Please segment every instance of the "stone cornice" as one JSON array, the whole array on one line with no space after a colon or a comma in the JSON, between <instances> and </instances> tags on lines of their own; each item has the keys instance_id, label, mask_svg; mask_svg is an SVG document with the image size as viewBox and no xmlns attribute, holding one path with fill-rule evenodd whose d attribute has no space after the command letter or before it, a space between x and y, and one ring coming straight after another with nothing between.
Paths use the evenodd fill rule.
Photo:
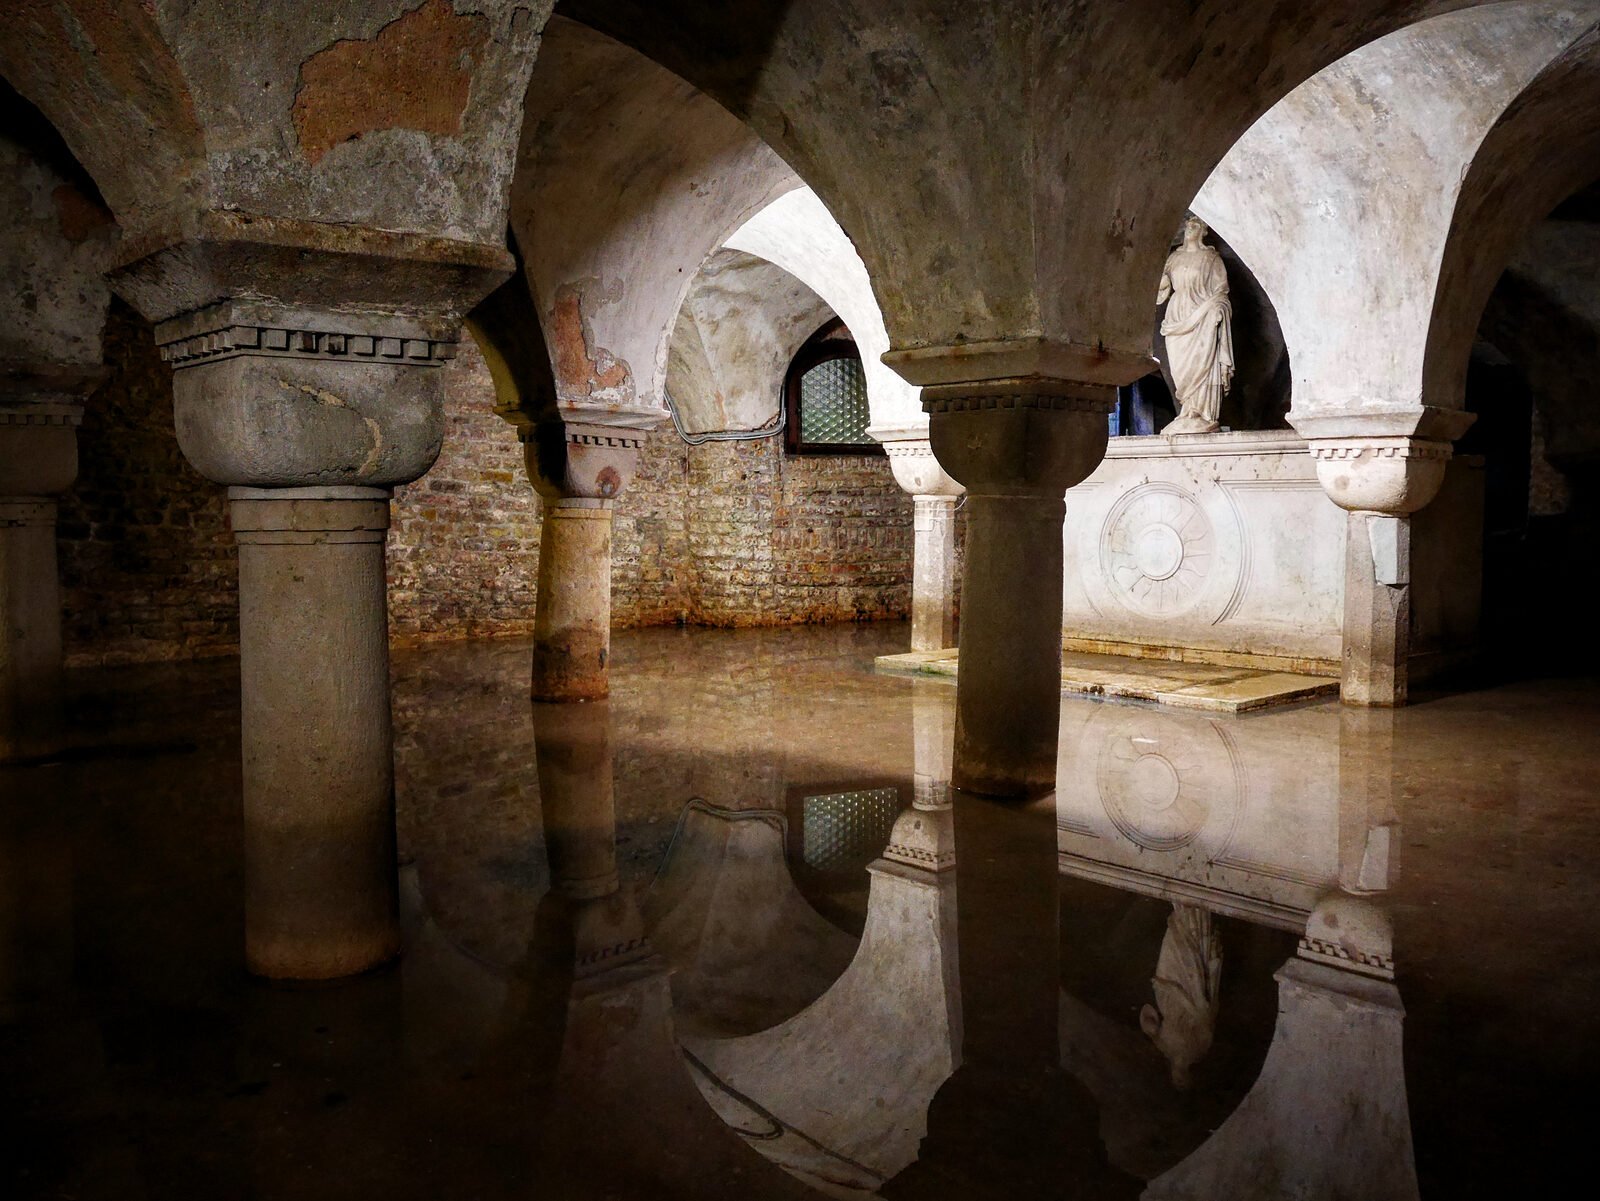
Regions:
<instances>
[{"instance_id":1,"label":"stone cornice","mask_svg":"<svg viewBox=\"0 0 1600 1201\"><path fill-rule=\"evenodd\" d=\"M84 410L82 405L69 403L35 402L12 405L0 398L0 426L65 426L76 427L81 424Z\"/></svg>"},{"instance_id":2,"label":"stone cornice","mask_svg":"<svg viewBox=\"0 0 1600 1201\"><path fill-rule=\"evenodd\" d=\"M107 274L110 287L152 321L163 322L233 297L263 298L284 306L396 313L455 322L513 272L516 263L503 247L409 233L217 211L205 214L186 236L124 239L120 264Z\"/></svg>"},{"instance_id":3,"label":"stone cornice","mask_svg":"<svg viewBox=\"0 0 1600 1201\"><path fill-rule=\"evenodd\" d=\"M1110 349L1097 345L1083 345L1060 339L1039 336L1031 337L889 350L880 360L912 384L931 387L1025 378L1081 381L1093 385L1113 387L1132 383L1156 368L1156 362L1146 353Z\"/></svg>"},{"instance_id":4,"label":"stone cornice","mask_svg":"<svg viewBox=\"0 0 1600 1201\"><path fill-rule=\"evenodd\" d=\"M381 363L397 366L437 366L455 357L457 341L400 318L386 322L333 313L315 314L286 310L274 312L255 306L225 302L161 323L156 332L162 358L178 370L198 363L243 356L283 357Z\"/></svg>"},{"instance_id":5,"label":"stone cornice","mask_svg":"<svg viewBox=\"0 0 1600 1201\"><path fill-rule=\"evenodd\" d=\"M929 414L1002 410L1028 410L1108 414L1116 401L1114 386L1031 377L924 387L922 398L924 410Z\"/></svg>"},{"instance_id":6,"label":"stone cornice","mask_svg":"<svg viewBox=\"0 0 1600 1201\"><path fill-rule=\"evenodd\" d=\"M1301 405L1290 411L1287 419L1296 432L1309 440L1363 438L1420 438L1430 440L1453 441L1461 436L1476 419L1475 415L1462 410L1416 405L1366 405L1319 406Z\"/></svg>"}]
</instances>

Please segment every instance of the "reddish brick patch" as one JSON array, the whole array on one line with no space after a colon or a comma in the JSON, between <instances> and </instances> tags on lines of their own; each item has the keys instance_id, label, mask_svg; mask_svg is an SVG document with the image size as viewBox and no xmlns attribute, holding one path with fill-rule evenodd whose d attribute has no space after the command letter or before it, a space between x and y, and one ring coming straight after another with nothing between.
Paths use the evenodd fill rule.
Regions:
<instances>
[{"instance_id":1,"label":"reddish brick patch","mask_svg":"<svg viewBox=\"0 0 1600 1201\"><path fill-rule=\"evenodd\" d=\"M370 40L342 39L303 62L292 114L303 155L314 165L334 146L374 130L400 128L441 135L460 134L476 61L490 35L486 19L478 15L457 15L448 0L429 0L388 24Z\"/></svg>"}]
</instances>

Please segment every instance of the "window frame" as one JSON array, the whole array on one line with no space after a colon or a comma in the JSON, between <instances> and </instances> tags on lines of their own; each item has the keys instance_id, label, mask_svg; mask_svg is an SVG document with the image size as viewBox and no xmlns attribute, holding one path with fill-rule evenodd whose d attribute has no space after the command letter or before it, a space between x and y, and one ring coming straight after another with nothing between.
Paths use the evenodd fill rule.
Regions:
<instances>
[{"instance_id":1,"label":"window frame","mask_svg":"<svg viewBox=\"0 0 1600 1201\"><path fill-rule=\"evenodd\" d=\"M859 365L862 361L855 342L840 319L835 318L814 332L792 359L784 378L782 399L785 417L784 443L786 452L795 455L885 455L883 444L870 438L865 443L817 443L803 440L801 417L801 381L806 373L823 363L843 359L854 359Z\"/></svg>"}]
</instances>

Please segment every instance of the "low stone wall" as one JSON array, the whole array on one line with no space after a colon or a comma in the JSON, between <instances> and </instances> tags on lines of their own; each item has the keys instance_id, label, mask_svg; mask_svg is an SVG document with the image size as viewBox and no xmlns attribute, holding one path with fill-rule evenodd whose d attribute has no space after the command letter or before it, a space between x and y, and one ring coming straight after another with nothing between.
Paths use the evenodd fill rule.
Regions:
<instances>
[{"instance_id":1,"label":"low stone wall","mask_svg":"<svg viewBox=\"0 0 1600 1201\"><path fill-rule=\"evenodd\" d=\"M635 481L618 504L614 529L613 618L618 627L676 624L747 626L905 617L909 610L913 509L880 456L788 457L777 439L687 446L669 426L648 436ZM160 362L147 323L117 304L105 335L111 379L89 402L81 434L79 484L63 499L59 529L66 649L70 665L141 662L233 653L237 648L237 559L222 488L200 477L183 459L174 436L170 370ZM531 633L536 597L541 502L529 484L514 430L493 413L492 384L476 347L466 342L448 372L445 442L439 461L426 477L395 492L388 549L391 636L397 643Z\"/></svg>"},{"instance_id":2,"label":"low stone wall","mask_svg":"<svg viewBox=\"0 0 1600 1201\"><path fill-rule=\"evenodd\" d=\"M1066 494L1063 643L1069 649L1191 661L1243 664L1327 675L1340 674L1347 515L1329 500L1318 482L1306 442L1288 430L1112 439L1105 460L1086 481ZM1413 658L1430 667L1476 640L1481 586L1482 461L1463 457L1452 462L1441 495L1413 519Z\"/></svg>"}]
</instances>

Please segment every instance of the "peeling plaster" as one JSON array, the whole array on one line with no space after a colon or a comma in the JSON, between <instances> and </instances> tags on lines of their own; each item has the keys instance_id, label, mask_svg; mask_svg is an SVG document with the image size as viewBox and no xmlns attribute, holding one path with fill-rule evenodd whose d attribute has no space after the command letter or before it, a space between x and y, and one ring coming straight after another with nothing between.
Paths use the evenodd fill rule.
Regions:
<instances>
[{"instance_id":1,"label":"peeling plaster","mask_svg":"<svg viewBox=\"0 0 1600 1201\"><path fill-rule=\"evenodd\" d=\"M593 335L583 310L586 292L577 285L567 284L558 288L546 322L558 396L563 403L597 402L607 404L632 404L635 398L633 375L628 363L615 357L609 350L594 345Z\"/></svg>"},{"instance_id":2,"label":"peeling plaster","mask_svg":"<svg viewBox=\"0 0 1600 1201\"><path fill-rule=\"evenodd\" d=\"M302 62L293 109L293 121L303 153L309 162L316 165L334 146L380 129L409 129L445 136L459 135L470 94L473 70L489 37L488 21L477 15L457 15L448 0L429 0L385 26L371 39L342 39Z\"/></svg>"}]
</instances>

